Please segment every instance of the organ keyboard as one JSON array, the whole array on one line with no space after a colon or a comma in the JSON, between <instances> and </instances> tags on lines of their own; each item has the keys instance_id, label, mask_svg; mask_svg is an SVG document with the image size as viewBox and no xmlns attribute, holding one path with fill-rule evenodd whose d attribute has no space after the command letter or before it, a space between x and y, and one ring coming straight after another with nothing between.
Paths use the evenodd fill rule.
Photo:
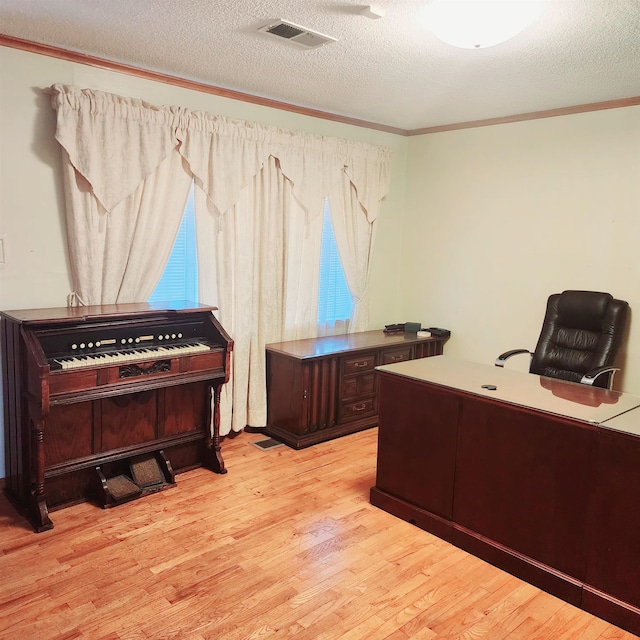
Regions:
<instances>
[{"instance_id":1,"label":"organ keyboard","mask_svg":"<svg viewBox=\"0 0 640 640\"><path fill-rule=\"evenodd\" d=\"M154 453L166 460L170 472L204 465L221 474L226 472L220 450L219 405L221 385L228 381L232 341L212 313L215 307L180 303L159 307L145 303L0 312L2 323L2 362L5 413L6 493L27 515L38 532L53 527L47 511L96 495L96 472L105 484L105 474L120 472L135 457Z\"/></svg>"},{"instance_id":2,"label":"organ keyboard","mask_svg":"<svg viewBox=\"0 0 640 640\"><path fill-rule=\"evenodd\" d=\"M50 360L51 369L73 369L90 366L102 366L106 364L133 362L159 357L170 357L181 356L209 351L210 347L204 343L196 342L182 345L169 345L165 347L152 347L139 349L123 350L95 354L72 356L63 356Z\"/></svg>"}]
</instances>

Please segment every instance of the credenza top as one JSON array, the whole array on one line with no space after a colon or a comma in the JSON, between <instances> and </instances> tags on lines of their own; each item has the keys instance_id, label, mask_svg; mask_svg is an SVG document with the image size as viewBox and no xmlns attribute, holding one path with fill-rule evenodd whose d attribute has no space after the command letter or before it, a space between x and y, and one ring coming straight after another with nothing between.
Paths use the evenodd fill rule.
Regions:
<instances>
[{"instance_id":1,"label":"credenza top","mask_svg":"<svg viewBox=\"0 0 640 640\"><path fill-rule=\"evenodd\" d=\"M444 341L444 338L436 337L417 337L416 333L385 334L381 329L370 331L289 341L267 344L265 350L279 353L297 359L304 359L330 355L361 350L408 345L424 342Z\"/></svg>"},{"instance_id":2,"label":"credenza top","mask_svg":"<svg viewBox=\"0 0 640 640\"><path fill-rule=\"evenodd\" d=\"M632 411L625 419L615 417L640 407L640 397L633 395L489 365L470 362L442 355L428 358L381 366L377 368L380 372L402 376L499 401L595 424L611 421L607 426L632 433L640 433L640 410ZM495 389L487 389L482 385L494 385Z\"/></svg>"}]
</instances>

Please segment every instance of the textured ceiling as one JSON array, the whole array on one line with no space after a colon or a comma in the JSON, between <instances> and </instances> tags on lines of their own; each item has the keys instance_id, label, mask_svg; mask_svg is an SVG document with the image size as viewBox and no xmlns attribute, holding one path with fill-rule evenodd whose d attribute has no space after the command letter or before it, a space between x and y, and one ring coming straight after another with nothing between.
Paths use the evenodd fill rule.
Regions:
<instances>
[{"instance_id":1,"label":"textured ceiling","mask_svg":"<svg viewBox=\"0 0 640 640\"><path fill-rule=\"evenodd\" d=\"M379 0L372 3L384 11L384 18L372 21L359 13L365 2L339 0L0 0L0 33L154 71L379 124L410 130L640 96L640 0L542 0L542 15L520 35L498 46L477 50L456 49L437 40L419 19L420 10L429 0ZM281 18L337 38L338 42L310 50L256 31L259 27Z\"/></svg>"}]
</instances>

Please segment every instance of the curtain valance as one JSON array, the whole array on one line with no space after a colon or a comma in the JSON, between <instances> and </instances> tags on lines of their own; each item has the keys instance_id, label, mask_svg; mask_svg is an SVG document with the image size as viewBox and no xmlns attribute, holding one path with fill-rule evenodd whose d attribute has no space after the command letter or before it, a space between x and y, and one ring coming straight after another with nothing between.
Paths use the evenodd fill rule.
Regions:
<instances>
[{"instance_id":1,"label":"curtain valance","mask_svg":"<svg viewBox=\"0 0 640 640\"><path fill-rule=\"evenodd\" d=\"M101 206L109 212L138 188L171 153L177 152L186 160L192 173L222 215L238 201L240 194L270 157L276 158L283 173L291 182L294 196L312 218L321 213L323 199L347 174L370 223L376 218L380 201L388 192L390 151L382 147L242 121L175 106L156 107L141 100L56 83L48 91L57 114L56 139L66 151L75 170L85 178Z\"/></svg>"}]
</instances>

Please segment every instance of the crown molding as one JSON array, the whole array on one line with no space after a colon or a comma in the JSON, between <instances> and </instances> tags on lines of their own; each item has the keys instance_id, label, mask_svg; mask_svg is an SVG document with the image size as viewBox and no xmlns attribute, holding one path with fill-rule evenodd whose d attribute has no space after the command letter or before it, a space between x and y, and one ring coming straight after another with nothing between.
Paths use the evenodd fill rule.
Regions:
<instances>
[{"instance_id":1,"label":"crown molding","mask_svg":"<svg viewBox=\"0 0 640 640\"><path fill-rule=\"evenodd\" d=\"M520 114L502 117L407 130L291 104L213 85L153 71L26 40L0 34L0 45L121 73L222 97L344 124L366 128L408 137L456 130L489 126L624 107L640 105L640 96L561 108Z\"/></svg>"},{"instance_id":2,"label":"crown molding","mask_svg":"<svg viewBox=\"0 0 640 640\"><path fill-rule=\"evenodd\" d=\"M546 118L603 110L640 105L640 96L628 98L592 103L541 111L520 114L496 118L430 127L407 131L406 135L412 136L464 129L511 123Z\"/></svg>"},{"instance_id":3,"label":"crown molding","mask_svg":"<svg viewBox=\"0 0 640 640\"><path fill-rule=\"evenodd\" d=\"M296 105L212 85L116 62L51 46L0 34L0 45L12 48L117 72L200 92L312 117L333 121L339 123L371 129L404 136L409 135L406 130L381 124Z\"/></svg>"}]
</instances>

